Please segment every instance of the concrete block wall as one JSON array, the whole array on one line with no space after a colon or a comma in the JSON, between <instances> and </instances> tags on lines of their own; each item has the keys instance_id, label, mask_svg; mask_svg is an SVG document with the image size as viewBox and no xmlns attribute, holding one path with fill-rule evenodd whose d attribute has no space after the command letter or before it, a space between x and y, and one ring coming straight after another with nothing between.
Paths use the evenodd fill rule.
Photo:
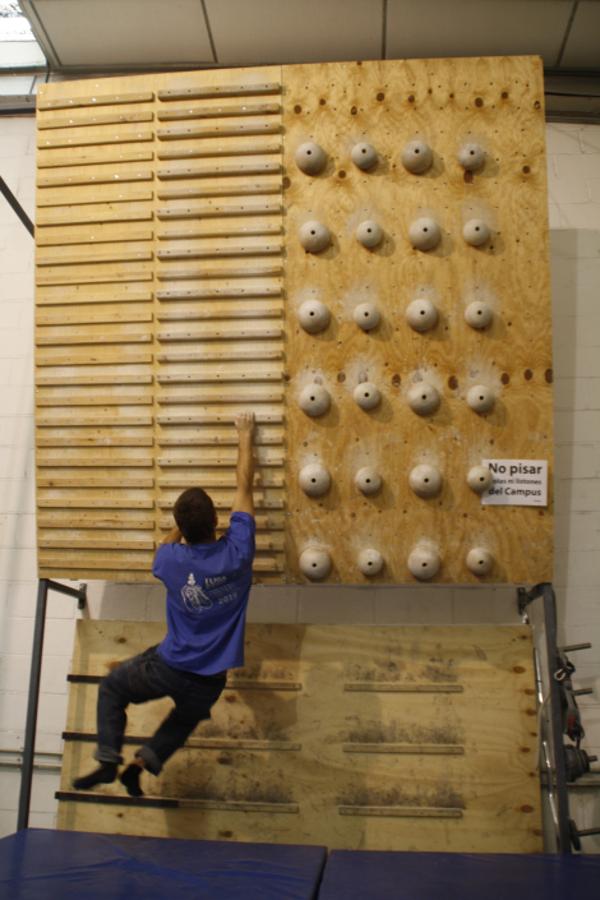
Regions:
<instances>
[{"instance_id":1,"label":"concrete block wall","mask_svg":"<svg viewBox=\"0 0 600 900\"><path fill-rule=\"evenodd\" d=\"M600 570L595 561L600 547L600 306L596 289L600 281L600 126L549 125L547 130L549 162L549 202L555 335L556 419L556 580L561 638L569 642L594 641L594 650L577 655L577 685L594 687L594 695L580 699L588 736L583 746L600 754ZM37 589L35 538L33 403L33 241L8 205L0 197L0 836L15 831L19 780L18 754L23 744L30 656ZM518 621L513 589L391 588L314 587L256 588L251 597L249 621L295 623L418 624L513 623ZM51 593L48 607L31 820L33 826L52 827L67 699L66 674L69 669L77 610L75 600ZM35 168L35 124L32 118L0 119L0 173L33 219ZM89 607L84 614L96 618L161 620L164 614L162 589L157 585L128 586L96 582L89 585ZM600 791L585 791L572 796L572 807L581 828L600 822ZM585 850L600 852L600 840L585 840Z\"/></svg>"}]
</instances>

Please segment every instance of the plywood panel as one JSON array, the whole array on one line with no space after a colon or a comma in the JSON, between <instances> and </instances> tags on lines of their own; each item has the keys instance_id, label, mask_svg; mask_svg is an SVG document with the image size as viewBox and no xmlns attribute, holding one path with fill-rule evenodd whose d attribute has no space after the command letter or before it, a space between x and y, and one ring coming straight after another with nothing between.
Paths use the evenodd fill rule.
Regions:
<instances>
[{"instance_id":1,"label":"plywood panel","mask_svg":"<svg viewBox=\"0 0 600 900\"><path fill-rule=\"evenodd\" d=\"M246 667L230 674L227 689L213 710L212 720L199 726L186 745L167 765L159 780L143 776L147 798L129 806L122 790L112 784L86 796L94 802L82 802L76 793L59 803L59 828L117 833L222 839L322 843L334 848L438 850L468 852L538 852L541 848L539 792L535 769L537 735L529 631L524 627L406 628L270 626L250 625L248 631ZM73 664L75 676L86 676L71 685L61 790L71 792L71 778L90 767L95 730L96 676L105 674L107 662L139 652L163 637L160 623L81 622ZM167 712L169 700L129 708L127 758ZM152 808L162 797L170 806Z\"/></svg>"},{"instance_id":2,"label":"plywood panel","mask_svg":"<svg viewBox=\"0 0 600 900\"><path fill-rule=\"evenodd\" d=\"M454 582L551 580L552 574L552 499L549 508L484 507L466 484L466 471L485 457L546 459L552 462L552 370L546 210L542 67L534 58L351 63L285 68L286 268L286 328L289 378L287 431L290 449L287 473L289 516L287 560L291 578L301 578L297 559L307 545L327 548L334 566L329 581L367 583L356 562L359 549L372 546L383 554L385 566L375 583L415 581L407 568L407 556L418 541L429 541L443 560L436 581ZM411 469L422 462L439 467L443 477L442 494L427 501L416 496L407 483ZM412 220L431 215L442 225L442 244L430 253L412 249L407 235ZM319 461L331 472L332 489L318 500L307 497L297 483L303 465ZM405 308L417 297L430 298L439 309L439 324L427 333L416 333L406 323ZM298 324L297 309L308 298L320 299L331 311L330 327L318 334L307 334ZM433 147L434 166L423 175L412 174L401 165L400 152L409 141L419 138ZM442 395L436 414L420 417L407 406L407 391L422 379L431 382ZM331 410L320 418L309 418L298 408L300 390L318 380L331 394ZM332 245L319 254L306 253L297 239L301 224L314 219L324 222L333 236ZM306 176L295 164L296 147L309 139L322 146L328 157L323 173ZM467 174L457 162L457 151L465 139L483 143L488 157L481 172ZM465 404L468 388L483 381L498 394L493 412L478 416ZM469 328L464 319L465 306L473 299L486 300L494 309L493 325L483 332ZM492 239L480 249L467 245L461 236L464 222L473 215L485 218L493 229ZM497 560L486 579L471 574L464 563L469 548L484 545ZM383 395L379 407L367 413L356 405L352 392L363 379L374 382ZM373 465L383 477L382 491L366 498L353 486L356 471ZM385 238L377 250L366 250L354 237L359 222L369 219L381 224ZM378 328L365 333L352 321L355 307L366 300L377 304L382 318ZM368 173L351 162L350 151L359 140L373 144L380 159Z\"/></svg>"},{"instance_id":3,"label":"plywood panel","mask_svg":"<svg viewBox=\"0 0 600 900\"><path fill-rule=\"evenodd\" d=\"M81 500L154 502L150 521L157 541L176 490L206 473L193 454L210 445L234 445L233 415L248 408L256 409L259 445L285 441L286 452L259 472L261 508L286 508L286 546L274 555L259 552L256 571L273 563L279 580L304 582L298 558L307 545L327 548L334 565L327 581L347 583L412 583L406 557L417 542L426 541L438 549L443 564L434 580L446 583L535 582L552 578L552 495L547 509L483 507L464 481L469 467L487 457L548 459L552 494L552 370L548 268L542 77L539 59L515 58L365 62L145 75L43 85L38 113L37 314L36 341L40 509ZM137 447L152 472L152 486L112 485L109 491L85 491L84 468L94 478L94 452L100 447ZM412 249L406 235L414 217L427 214L439 219L443 237L439 248L426 254ZM408 488L408 472L421 461L435 464L444 476L441 494L433 500L420 499ZM298 487L301 466L318 459L330 470L333 485L325 498L309 499ZM405 308L414 297L428 297L439 306L439 324L429 333L416 333L405 323ZM298 327L297 308L309 296L326 302L333 316L326 331L311 336ZM438 413L421 419L407 407L409 386L425 378L434 384L442 396ZM308 254L298 245L297 228L308 219L321 219L333 234L333 246L319 255ZM332 407L321 419L310 419L297 408L300 389L317 379L330 391ZM401 148L416 137L433 146L434 167L421 176L406 172L400 161ZM324 146L328 165L316 178L299 172L293 156L299 144L310 139ZM209 479L221 508L232 497L233 455L224 452L212 466ZM498 393L494 411L480 417L466 407L467 388L481 381ZM478 250L466 245L461 236L464 221L475 214L491 224L493 239ZM464 139L482 143L488 156L481 171L465 174L455 156ZM463 309L475 297L494 307L493 325L480 333L466 326ZM352 485L356 470L369 463L381 469L383 490L364 499ZM365 299L376 302L383 316L378 328L366 334L352 321L353 308ZM368 377L382 392L381 406L368 414L355 405L351 391ZM366 217L380 222L386 237L372 252L356 243L354 229ZM484 579L469 573L464 558L472 546L487 546L496 561ZM385 569L373 579L360 573L356 556L365 545L383 553ZM375 145L379 163L367 173L353 165L350 150L361 139ZM73 478L48 463L51 448L74 448ZM62 548L56 548L52 572L71 577ZM164 447L195 447L180 466Z\"/></svg>"}]
</instances>

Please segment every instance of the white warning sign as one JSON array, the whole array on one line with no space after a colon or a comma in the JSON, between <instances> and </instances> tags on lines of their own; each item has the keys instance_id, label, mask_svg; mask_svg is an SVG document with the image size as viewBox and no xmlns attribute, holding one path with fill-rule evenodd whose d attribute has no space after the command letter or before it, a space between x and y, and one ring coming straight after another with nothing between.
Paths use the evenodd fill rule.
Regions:
<instances>
[{"instance_id":1,"label":"white warning sign","mask_svg":"<svg viewBox=\"0 0 600 900\"><path fill-rule=\"evenodd\" d=\"M481 505L547 506L548 461L544 460L518 459L485 459L481 462L489 468L493 477L493 481L489 489L481 495Z\"/></svg>"}]
</instances>

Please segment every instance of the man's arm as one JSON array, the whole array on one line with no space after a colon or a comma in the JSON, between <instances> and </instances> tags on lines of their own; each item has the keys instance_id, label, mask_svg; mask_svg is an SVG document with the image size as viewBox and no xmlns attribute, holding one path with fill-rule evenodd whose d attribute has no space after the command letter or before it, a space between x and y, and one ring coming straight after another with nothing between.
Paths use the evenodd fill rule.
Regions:
<instances>
[{"instance_id":1,"label":"man's arm","mask_svg":"<svg viewBox=\"0 0 600 900\"><path fill-rule=\"evenodd\" d=\"M242 413L235 417L235 423L238 433L237 488L234 498L232 512L244 512L254 516L253 486L254 468L253 446L255 421L253 413Z\"/></svg>"}]
</instances>

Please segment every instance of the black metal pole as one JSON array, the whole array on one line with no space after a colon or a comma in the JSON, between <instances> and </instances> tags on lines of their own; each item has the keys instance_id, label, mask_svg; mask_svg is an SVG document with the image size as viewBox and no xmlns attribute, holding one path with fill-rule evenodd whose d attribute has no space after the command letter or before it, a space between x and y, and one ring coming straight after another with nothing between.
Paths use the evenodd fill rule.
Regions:
<instances>
[{"instance_id":1,"label":"black metal pole","mask_svg":"<svg viewBox=\"0 0 600 900\"><path fill-rule=\"evenodd\" d=\"M9 187L0 175L0 191L33 238L35 230L33 223Z\"/></svg>"},{"instance_id":2,"label":"black metal pole","mask_svg":"<svg viewBox=\"0 0 600 900\"><path fill-rule=\"evenodd\" d=\"M35 740L44 636L48 587L48 579L40 579L38 587L30 676L28 702L21 779L17 825L17 831L28 827L35 744Z\"/></svg>"},{"instance_id":3,"label":"black metal pole","mask_svg":"<svg viewBox=\"0 0 600 900\"><path fill-rule=\"evenodd\" d=\"M561 854L571 854L571 843L569 823L569 806L566 769L563 747L563 731L560 690L554 674L561 666L558 658L556 604L554 591L551 584L546 583L541 586L543 598L546 642L550 688L551 721L555 786L557 804L556 811L558 822L558 849Z\"/></svg>"}]
</instances>

